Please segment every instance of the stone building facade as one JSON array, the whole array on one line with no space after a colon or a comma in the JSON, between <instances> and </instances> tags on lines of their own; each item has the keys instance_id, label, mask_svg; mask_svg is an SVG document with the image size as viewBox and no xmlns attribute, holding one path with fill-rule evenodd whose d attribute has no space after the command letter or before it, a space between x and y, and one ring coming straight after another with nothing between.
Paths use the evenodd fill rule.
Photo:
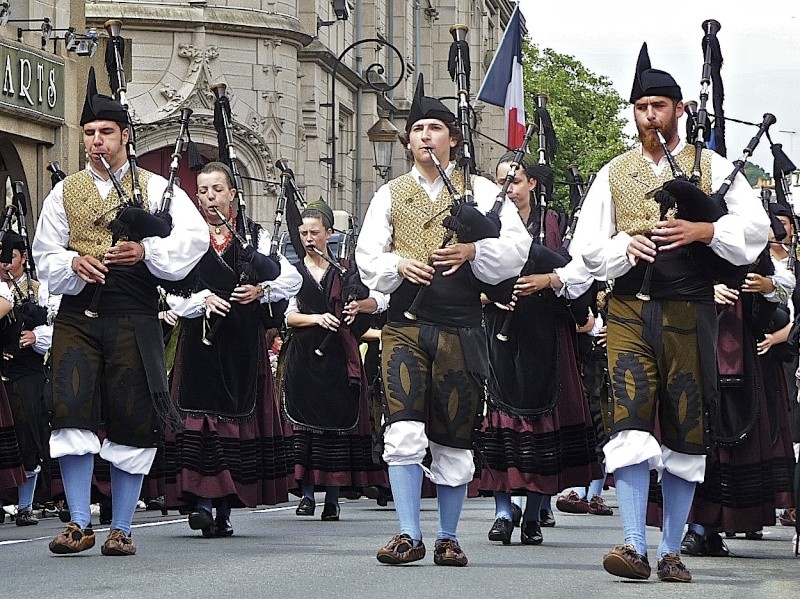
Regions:
<instances>
[{"instance_id":1,"label":"stone building facade","mask_svg":"<svg viewBox=\"0 0 800 599\"><path fill-rule=\"evenodd\" d=\"M50 175L45 169L50 161L58 161L66 172L79 168L81 135L77 125L80 109L75 97L83 98L86 78L80 72L79 59L74 52L67 52L63 40L65 30L71 26L83 33L85 0L10 0L0 11L7 10L8 23L0 27L0 63L3 81L0 97L0 195L3 207L10 205L15 191L22 191L28 203L27 225L32 234L42 201L51 188ZM42 36L45 22L50 29L47 39Z\"/></svg>"},{"instance_id":2,"label":"stone building facade","mask_svg":"<svg viewBox=\"0 0 800 599\"><path fill-rule=\"evenodd\" d=\"M81 137L76 125L82 103L88 66L94 63L102 86L105 80L102 57L108 19L120 19L126 47L127 98L136 127L139 162L144 167L167 175L183 108L192 108L189 131L206 159L217 157L217 134L213 124L214 95L224 88L232 108L234 145L244 182L249 215L271 229L279 187L278 159L286 157L307 200L323 197L334 207L360 218L383 177L373 168L375 161L367 130L383 115L402 131L419 72L424 74L427 94L445 98L455 112L457 90L447 71L447 57L452 38L450 26L465 23L471 55L471 90L478 131L495 139L504 138L502 110L473 101L514 6L511 0L181 0L29 0L29 10L34 17L49 16L58 27L75 26L79 32L93 26L100 33L100 49L92 60L61 51L57 56L64 64L67 102L63 121L25 125L29 141L22 144L20 157L33 195L42 199L49 189L49 174L43 170L48 160L60 160L66 172L74 172L82 162ZM489 175L503 148L481 136L475 136L478 171ZM410 166L398 142L387 177L397 176ZM178 175L191 196L195 183L184 156ZM35 32L26 36L25 48L37 53ZM368 84L396 84L393 89L378 92ZM1 129L23 137L12 121ZM17 32L10 25L0 30L7 38ZM11 0L15 14L24 0Z\"/></svg>"}]
</instances>

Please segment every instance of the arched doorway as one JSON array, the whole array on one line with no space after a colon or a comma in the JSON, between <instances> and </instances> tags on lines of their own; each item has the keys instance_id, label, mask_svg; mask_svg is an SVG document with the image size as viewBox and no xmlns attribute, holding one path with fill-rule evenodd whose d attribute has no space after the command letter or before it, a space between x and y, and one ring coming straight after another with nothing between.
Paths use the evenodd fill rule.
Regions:
<instances>
[{"instance_id":1,"label":"arched doorway","mask_svg":"<svg viewBox=\"0 0 800 599\"><path fill-rule=\"evenodd\" d=\"M172 152L174 148L164 147L151 151L137 158L137 163L145 169L168 178L172 159ZM192 201L196 201L197 186L196 181L196 173L192 172L189 167L187 155L184 151L179 162L177 174L180 183L179 187L184 190ZM205 164L211 160L210 156L216 155L216 151L201 144L197 144Z\"/></svg>"},{"instance_id":2,"label":"arched doorway","mask_svg":"<svg viewBox=\"0 0 800 599\"><path fill-rule=\"evenodd\" d=\"M26 207L26 229L35 223L35 215L31 214L30 205L30 192L22 163L13 140L7 136L0 136L0 210L4 215L6 207L12 204L17 182L22 182L21 192L25 195ZM18 228L15 215L12 225L14 229Z\"/></svg>"}]
</instances>

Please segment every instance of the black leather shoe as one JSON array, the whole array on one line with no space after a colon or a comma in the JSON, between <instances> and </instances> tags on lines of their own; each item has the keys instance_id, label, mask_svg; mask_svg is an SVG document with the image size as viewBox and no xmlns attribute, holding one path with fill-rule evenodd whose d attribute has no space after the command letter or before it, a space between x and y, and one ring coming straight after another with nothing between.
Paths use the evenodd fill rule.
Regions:
<instances>
[{"instance_id":1,"label":"black leather shoe","mask_svg":"<svg viewBox=\"0 0 800 599\"><path fill-rule=\"evenodd\" d=\"M704 556L708 553L708 549L706 541L701 535L692 531L687 531L682 540L680 548L682 554L693 556Z\"/></svg>"},{"instance_id":2,"label":"black leather shoe","mask_svg":"<svg viewBox=\"0 0 800 599\"><path fill-rule=\"evenodd\" d=\"M111 523L112 519L112 504L110 498L104 498L100 503L99 517L99 521L101 525L107 525Z\"/></svg>"},{"instance_id":3,"label":"black leather shoe","mask_svg":"<svg viewBox=\"0 0 800 599\"><path fill-rule=\"evenodd\" d=\"M763 538L763 531L761 530L757 530L759 531L747 532L745 534L745 539L750 540L762 540Z\"/></svg>"},{"instance_id":4,"label":"black leather shoe","mask_svg":"<svg viewBox=\"0 0 800 599\"><path fill-rule=\"evenodd\" d=\"M706 539L707 555L711 557L729 557L730 553L729 549L722 538L720 534L716 533L706 534ZM683 544L680 549L683 553Z\"/></svg>"},{"instance_id":5,"label":"black leather shoe","mask_svg":"<svg viewBox=\"0 0 800 599\"><path fill-rule=\"evenodd\" d=\"M386 488L381 486L368 486L363 488L363 493L367 498L375 500L379 507L386 507L391 497Z\"/></svg>"},{"instance_id":6,"label":"black leather shoe","mask_svg":"<svg viewBox=\"0 0 800 599\"><path fill-rule=\"evenodd\" d=\"M230 519L226 518L222 518L218 516L214 521L211 527L211 532L213 537L231 537L234 533Z\"/></svg>"},{"instance_id":7,"label":"black leather shoe","mask_svg":"<svg viewBox=\"0 0 800 599\"><path fill-rule=\"evenodd\" d=\"M325 503L321 516L321 521L338 521L340 516L340 506L337 504Z\"/></svg>"},{"instance_id":8,"label":"black leather shoe","mask_svg":"<svg viewBox=\"0 0 800 599\"><path fill-rule=\"evenodd\" d=\"M17 526L23 526L38 525L38 519L34 515L32 509L28 509L17 512L15 521Z\"/></svg>"},{"instance_id":9,"label":"black leather shoe","mask_svg":"<svg viewBox=\"0 0 800 599\"><path fill-rule=\"evenodd\" d=\"M62 508L58 513L59 518L61 522L66 523L64 524L71 522L71 513L69 509L67 508Z\"/></svg>"},{"instance_id":10,"label":"black leather shoe","mask_svg":"<svg viewBox=\"0 0 800 599\"><path fill-rule=\"evenodd\" d=\"M546 509L542 509L540 512L540 521L539 523L541 527L555 527L556 523L552 512Z\"/></svg>"},{"instance_id":11,"label":"black leather shoe","mask_svg":"<svg viewBox=\"0 0 800 599\"><path fill-rule=\"evenodd\" d=\"M165 514L166 510L165 498L163 495L156 498L150 499L147 503L145 508L149 511L160 511Z\"/></svg>"},{"instance_id":12,"label":"black leather shoe","mask_svg":"<svg viewBox=\"0 0 800 599\"><path fill-rule=\"evenodd\" d=\"M521 522L523 513L521 507L513 503L512 504L512 523L514 527L519 527Z\"/></svg>"},{"instance_id":13,"label":"black leather shoe","mask_svg":"<svg viewBox=\"0 0 800 599\"><path fill-rule=\"evenodd\" d=\"M190 529L195 530L202 530L204 531L212 525L213 521L212 514L205 509L200 508L190 513L188 517L188 521Z\"/></svg>"},{"instance_id":14,"label":"black leather shoe","mask_svg":"<svg viewBox=\"0 0 800 599\"><path fill-rule=\"evenodd\" d=\"M296 510L296 516L313 516L315 512L315 504L314 500L304 497L303 497L300 502Z\"/></svg>"},{"instance_id":15,"label":"black leather shoe","mask_svg":"<svg viewBox=\"0 0 800 599\"><path fill-rule=\"evenodd\" d=\"M354 488L350 488L348 489L343 489L341 492L341 496L349 500L358 500L362 494L361 490Z\"/></svg>"},{"instance_id":16,"label":"black leather shoe","mask_svg":"<svg viewBox=\"0 0 800 599\"><path fill-rule=\"evenodd\" d=\"M521 529L521 543L524 545L541 545L543 542L543 536L541 530L540 523L537 521L532 521L530 522L523 522Z\"/></svg>"},{"instance_id":17,"label":"black leather shoe","mask_svg":"<svg viewBox=\"0 0 800 599\"><path fill-rule=\"evenodd\" d=\"M510 545L512 533L514 527L512 522L504 518L497 518L495 521L488 534L488 539L495 542L500 541L504 545Z\"/></svg>"}]
</instances>

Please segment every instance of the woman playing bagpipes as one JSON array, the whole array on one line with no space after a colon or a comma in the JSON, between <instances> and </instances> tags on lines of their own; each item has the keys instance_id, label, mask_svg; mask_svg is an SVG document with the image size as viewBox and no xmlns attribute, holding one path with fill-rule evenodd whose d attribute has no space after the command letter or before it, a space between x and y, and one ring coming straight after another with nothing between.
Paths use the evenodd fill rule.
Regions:
<instances>
[{"instance_id":1,"label":"woman playing bagpipes","mask_svg":"<svg viewBox=\"0 0 800 599\"><path fill-rule=\"evenodd\" d=\"M379 292L371 292L362 284L354 262L343 260L341 264L328 254L327 243L333 232L333 211L321 200L310 203L303 213L299 231L303 247L297 253L304 256L297 266L304 280L301 290L290 302L286 312L286 322L292 332L284 347L284 358L279 373L285 394L285 412L294 429L293 433L296 489L303 495L295 513L299 516L312 516L315 512L314 489L326 490L325 504L321 514L322 521L337 521L340 513L339 492L342 487L359 489L367 486L386 485L386 475L381 465L373 460L368 384L359 350L360 337L370 325L371 314L385 310L389 299Z\"/></svg>"}]
</instances>

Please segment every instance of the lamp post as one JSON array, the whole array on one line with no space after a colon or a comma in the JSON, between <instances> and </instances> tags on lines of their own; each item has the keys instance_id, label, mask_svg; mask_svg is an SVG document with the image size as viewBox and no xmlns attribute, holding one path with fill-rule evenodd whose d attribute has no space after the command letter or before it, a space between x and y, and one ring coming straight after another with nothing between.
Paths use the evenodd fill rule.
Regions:
<instances>
[{"instance_id":1,"label":"lamp post","mask_svg":"<svg viewBox=\"0 0 800 599\"><path fill-rule=\"evenodd\" d=\"M790 135L790 155L793 155L793 143L794 137L798 132L794 130L779 130L779 133L782 133Z\"/></svg>"},{"instance_id":2,"label":"lamp post","mask_svg":"<svg viewBox=\"0 0 800 599\"><path fill-rule=\"evenodd\" d=\"M398 137L398 131L391 121L387 118L388 114L379 111L379 119L367 132L368 138L373 145L375 162L374 167L380 176L387 181L391 169L393 149Z\"/></svg>"},{"instance_id":3,"label":"lamp post","mask_svg":"<svg viewBox=\"0 0 800 599\"><path fill-rule=\"evenodd\" d=\"M380 93L384 94L398 86L402 81L405 74L405 64L402 54L394 45L380 38L367 38L355 42L351 44L341 52L334 64L331 80L330 101L320 105L328 108L330 132L330 156L319 158L320 162L330 165L330 176L329 189L333 190L336 179L336 151L337 129L336 125L337 119L335 90L338 70L345 55L352 49L367 43L377 43L379 47L386 46L395 53L401 65L400 74L394 82L380 82L386 67L377 62L371 64L367 67L362 76L368 86Z\"/></svg>"}]
</instances>

